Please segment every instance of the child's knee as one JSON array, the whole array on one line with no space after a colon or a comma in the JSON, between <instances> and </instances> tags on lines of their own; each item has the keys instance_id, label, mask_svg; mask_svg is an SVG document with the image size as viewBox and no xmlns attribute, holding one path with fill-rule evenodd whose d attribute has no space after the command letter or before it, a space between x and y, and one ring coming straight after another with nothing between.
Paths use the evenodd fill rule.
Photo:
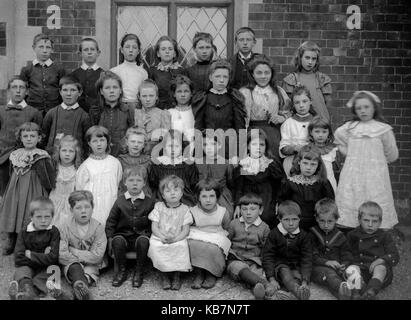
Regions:
<instances>
[{"instance_id":1,"label":"child's knee","mask_svg":"<svg viewBox=\"0 0 411 320\"><path fill-rule=\"evenodd\" d=\"M376 278L380 279L382 281L386 277L387 273L387 268L385 264L381 264L376 266L373 271L373 277Z\"/></svg>"}]
</instances>

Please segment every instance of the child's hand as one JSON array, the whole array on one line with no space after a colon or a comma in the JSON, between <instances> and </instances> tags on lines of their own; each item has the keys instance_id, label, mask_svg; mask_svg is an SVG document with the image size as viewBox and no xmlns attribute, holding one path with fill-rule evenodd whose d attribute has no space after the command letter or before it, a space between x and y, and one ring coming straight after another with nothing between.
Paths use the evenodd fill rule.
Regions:
<instances>
[{"instance_id":1,"label":"child's hand","mask_svg":"<svg viewBox=\"0 0 411 320\"><path fill-rule=\"evenodd\" d=\"M266 295L269 297L273 296L275 292L279 290L280 288L280 286L278 282L273 278L272 277L266 286Z\"/></svg>"},{"instance_id":2,"label":"child's hand","mask_svg":"<svg viewBox=\"0 0 411 320\"><path fill-rule=\"evenodd\" d=\"M241 214L240 212L240 208L238 205L235 209L233 217L233 219L239 218Z\"/></svg>"},{"instance_id":3,"label":"child's hand","mask_svg":"<svg viewBox=\"0 0 411 320\"><path fill-rule=\"evenodd\" d=\"M44 252L45 254L49 254L51 251L51 247L49 246L47 247L46 248Z\"/></svg>"},{"instance_id":4,"label":"child's hand","mask_svg":"<svg viewBox=\"0 0 411 320\"><path fill-rule=\"evenodd\" d=\"M229 164L234 165L232 166L237 167L239 163L239 158L237 156L233 156L230 160L229 158Z\"/></svg>"},{"instance_id":5,"label":"child's hand","mask_svg":"<svg viewBox=\"0 0 411 320\"><path fill-rule=\"evenodd\" d=\"M382 258L377 258L379 259L374 260L371 264L369 268L370 273L373 273L374 268L379 265L382 264L386 263L385 262Z\"/></svg>"},{"instance_id":6,"label":"child's hand","mask_svg":"<svg viewBox=\"0 0 411 320\"><path fill-rule=\"evenodd\" d=\"M29 250L25 250L25 256L29 259L31 259L31 251Z\"/></svg>"},{"instance_id":7,"label":"child's hand","mask_svg":"<svg viewBox=\"0 0 411 320\"><path fill-rule=\"evenodd\" d=\"M304 288L309 289L309 287L308 283L304 280L303 280L301 285L300 288Z\"/></svg>"},{"instance_id":8,"label":"child's hand","mask_svg":"<svg viewBox=\"0 0 411 320\"><path fill-rule=\"evenodd\" d=\"M338 270L343 266L340 263L334 260L329 260L331 261L328 261L324 264L327 266L332 268L336 270Z\"/></svg>"},{"instance_id":9,"label":"child's hand","mask_svg":"<svg viewBox=\"0 0 411 320\"><path fill-rule=\"evenodd\" d=\"M280 115L273 115L271 116L269 121L275 124L281 124L285 121L285 117L284 117Z\"/></svg>"}]
</instances>

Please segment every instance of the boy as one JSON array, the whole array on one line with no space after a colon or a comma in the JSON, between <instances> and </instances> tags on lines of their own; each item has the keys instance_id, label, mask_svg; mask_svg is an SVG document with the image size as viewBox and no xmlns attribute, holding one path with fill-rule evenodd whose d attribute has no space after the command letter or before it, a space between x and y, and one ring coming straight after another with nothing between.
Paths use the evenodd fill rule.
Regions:
<instances>
[{"instance_id":1,"label":"boy","mask_svg":"<svg viewBox=\"0 0 411 320\"><path fill-rule=\"evenodd\" d=\"M72 135L78 140L81 146L86 146L84 139L86 132L91 125L89 116L83 109L79 107L78 99L82 93L82 86L74 77L68 76L64 76L60 81L59 85L61 94L63 101L61 104L48 111L43 121L42 129L45 136L46 145L46 149L51 155L55 144L55 140L59 140L63 135Z\"/></svg>"},{"instance_id":2,"label":"boy","mask_svg":"<svg viewBox=\"0 0 411 320\"><path fill-rule=\"evenodd\" d=\"M344 234L335 227L337 221L339 217L338 210L334 200L327 198L323 198L316 203L315 208L315 217L318 224L310 229L313 249L313 264L312 281L320 285L327 286L332 294L341 300L349 300L351 297L351 290L347 287L347 282L343 281L344 271L352 261L352 256L348 242Z\"/></svg>"},{"instance_id":3,"label":"boy","mask_svg":"<svg viewBox=\"0 0 411 320\"><path fill-rule=\"evenodd\" d=\"M238 89L244 86L247 86L250 82L250 78L249 71L247 65L257 54L252 52L253 49L256 43L255 33L254 30L248 27L241 27L236 31L235 36L235 43L238 49L238 51L230 60L231 65L233 70L231 80L231 87Z\"/></svg>"},{"instance_id":4,"label":"boy","mask_svg":"<svg viewBox=\"0 0 411 320\"><path fill-rule=\"evenodd\" d=\"M87 37L82 39L79 46L79 50L82 60L81 66L73 71L70 75L77 79L78 82L82 85L83 91L78 102L80 106L86 113L90 114L92 125L98 125L99 103L99 99L95 84L104 70L95 63L100 54L100 50L97 41L91 37ZM97 114L97 117L93 116Z\"/></svg>"},{"instance_id":5,"label":"boy","mask_svg":"<svg viewBox=\"0 0 411 320\"><path fill-rule=\"evenodd\" d=\"M18 76L13 76L8 83L8 91L10 99L6 106L0 106L0 199L5 191L9 178L9 158L10 154L14 149L16 140L15 131L19 126L26 122L34 122L41 126L42 120L42 115L38 110L28 105L25 100L27 89L27 83Z\"/></svg>"},{"instance_id":6,"label":"boy","mask_svg":"<svg viewBox=\"0 0 411 320\"><path fill-rule=\"evenodd\" d=\"M281 298L280 291L278 291L266 280L262 267L261 252L270 230L267 224L261 220L260 216L263 210L262 205L262 198L255 194L249 193L241 197L238 204L240 208L241 217L231 221L228 230L229 234L228 237L231 241L231 246L228 257L227 268L227 272L233 279L242 281L252 286L254 295L256 299L262 299L272 297L276 292L276 297Z\"/></svg>"},{"instance_id":7,"label":"boy","mask_svg":"<svg viewBox=\"0 0 411 320\"><path fill-rule=\"evenodd\" d=\"M399 254L395 244L390 233L379 228L381 225L383 212L380 206L374 202L370 201L362 204L359 208L359 212L358 217L360 226L351 231L347 235L348 240L353 256L353 264L359 266L362 278L367 284L361 291L361 297L357 291L353 291L353 299L375 299L379 291L389 285L393 279L393 267L399 263Z\"/></svg>"},{"instance_id":8,"label":"boy","mask_svg":"<svg viewBox=\"0 0 411 320\"><path fill-rule=\"evenodd\" d=\"M115 287L120 287L127 278L126 261L126 253L133 250L136 254L136 265L132 280L132 286L137 288L142 286L143 280L143 269L147 258L147 254L149 246L149 238L151 234L151 230L148 215L154 208L155 199L144 192L143 189L146 184L147 176L147 172L145 166L127 167L123 175L123 181L128 190L118 198L111 209L105 228L109 244L109 253L114 255L115 262L118 267L118 271L115 275L112 284Z\"/></svg>"},{"instance_id":9,"label":"boy","mask_svg":"<svg viewBox=\"0 0 411 320\"><path fill-rule=\"evenodd\" d=\"M68 282L72 285L75 297L79 300L89 300L91 297L88 289L90 285L97 282L99 274L99 270L102 266L107 243L104 227L98 221L91 217L94 205L93 200L93 194L89 191L82 190L72 192L69 197L68 201L72 215L71 219L66 220L60 228L61 235L59 261L64 267L64 272Z\"/></svg>"},{"instance_id":10,"label":"boy","mask_svg":"<svg viewBox=\"0 0 411 320\"><path fill-rule=\"evenodd\" d=\"M46 285L46 281L50 275L46 271L49 266L58 264L60 233L56 227L51 225L54 213L54 207L52 201L45 197L40 197L31 201L29 209L31 217L31 222L18 235L15 251L15 269L14 280L10 284L9 291L9 295L12 300L18 299L25 300L30 300L38 298L37 290L44 294L48 292Z\"/></svg>"},{"instance_id":11,"label":"boy","mask_svg":"<svg viewBox=\"0 0 411 320\"><path fill-rule=\"evenodd\" d=\"M27 103L40 111L44 117L47 111L56 106L61 102L59 94L59 81L66 73L63 67L51 60L50 57L53 52L53 42L48 35L40 33L36 35L33 40L33 47L36 57L33 61L28 62L27 66L23 67L21 70L20 77L28 83L28 87L29 89Z\"/></svg>"},{"instance_id":12,"label":"boy","mask_svg":"<svg viewBox=\"0 0 411 320\"><path fill-rule=\"evenodd\" d=\"M275 228L270 231L262 253L263 258L262 263L267 278L275 289L279 289L281 283L300 300L308 300L310 296L309 284L312 268L312 251L311 240L305 231L299 229L299 223L301 215L301 209L295 201L286 200L279 204L278 209L278 217L281 221Z\"/></svg>"}]
</instances>

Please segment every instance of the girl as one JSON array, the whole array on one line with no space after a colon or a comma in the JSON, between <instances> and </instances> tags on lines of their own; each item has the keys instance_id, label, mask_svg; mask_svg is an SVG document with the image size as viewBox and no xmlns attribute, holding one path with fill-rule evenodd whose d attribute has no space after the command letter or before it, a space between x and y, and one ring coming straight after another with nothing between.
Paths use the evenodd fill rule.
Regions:
<instances>
[{"instance_id":1,"label":"girl","mask_svg":"<svg viewBox=\"0 0 411 320\"><path fill-rule=\"evenodd\" d=\"M56 168L56 187L50 193L49 197L54 204L55 212L52 223L59 228L64 222L64 221L71 217L69 204L68 200L70 193L74 191L76 176L76 172L81 163L81 151L79 143L72 135L65 135L60 139L59 143L56 147L53 156L53 161Z\"/></svg>"},{"instance_id":2,"label":"girl","mask_svg":"<svg viewBox=\"0 0 411 320\"><path fill-rule=\"evenodd\" d=\"M203 145L204 157L196 162L199 173L199 179L201 180L209 178L212 178L219 182L220 189L218 199L218 204L226 209L229 214L231 219L233 218L234 208L232 193L231 191L234 166L227 160L219 154L222 146L216 136L204 136L203 141Z\"/></svg>"},{"instance_id":3,"label":"girl","mask_svg":"<svg viewBox=\"0 0 411 320\"><path fill-rule=\"evenodd\" d=\"M94 199L94 203L93 218L97 220L104 226L112 206L117 198L118 187L122 176L122 168L120 162L115 158L109 154L110 150L110 137L107 129L101 126L93 126L87 130L85 138L91 150L89 157L82 163L77 172L76 177L76 190L87 190L92 192Z\"/></svg>"},{"instance_id":4,"label":"girl","mask_svg":"<svg viewBox=\"0 0 411 320\"><path fill-rule=\"evenodd\" d=\"M175 175L171 175L166 177L160 181L159 188L165 202L157 202L153 210L148 217L152 222L152 232L148 254L152 261L154 267L160 271L162 276L162 286L164 290L179 290L181 286L180 277L180 272L186 272L191 270L189 250L188 243L186 238L189 233L189 227L193 222L189 207L180 202L183 195L184 181ZM170 276L172 276L172 283L170 283Z\"/></svg>"},{"instance_id":5,"label":"girl","mask_svg":"<svg viewBox=\"0 0 411 320\"><path fill-rule=\"evenodd\" d=\"M148 78L148 73L142 66L141 43L137 35L130 33L129 34L125 34L121 40L120 47L120 60L121 64L111 69L111 71L118 75L122 81L123 85L123 93L122 100L123 104L134 109L138 106L138 99L137 99L139 87L142 82Z\"/></svg>"},{"instance_id":6,"label":"girl","mask_svg":"<svg viewBox=\"0 0 411 320\"><path fill-rule=\"evenodd\" d=\"M195 196L193 191L195 186L198 182L198 170L195 164L186 162L186 161L182 154L183 150L182 135L180 132L174 130L170 130L161 143L153 149L152 156L153 157L160 152L161 148L164 154L155 158L151 167L149 174L149 185L159 201L162 201L161 194L158 186L160 181L165 177L171 175L175 175L181 178L184 182L184 190L182 198L183 203L189 206L194 206L196 202Z\"/></svg>"},{"instance_id":7,"label":"girl","mask_svg":"<svg viewBox=\"0 0 411 320\"><path fill-rule=\"evenodd\" d=\"M158 85L159 91L159 100L158 107L161 109L166 109L170 108L169 97L170 82L179 74L185 75L185 72L181 65L177 62L179 55L177 41L168 36L161 36L157 42L155 48L155 52L160 61L157 66L150 66L149 77Z\"/></svg>"},{"instance_id":8,"label":"girl","mask_svg":"<svg viewBox=\"0 0 411 320\"><path fill-rule=\"evenodd\" d=\"M248 87L241 88L240 91L245 97L245 105L247 112L247 127L262 129L269 138L269 146L277 158L279 157L278 151L281 138L280 131L280 126L291 114L289 108L290 100L285 91L280 87L276 85L275 76L275 70L274 65L266 55L259 55L248 63L248 68L252 78L251 83Z\"/></svg>"},{"instance_id":9,"label":"girl","mask_svg":"<svg viewBox=\"0 0 411 320\"><path fill-rule=\"evenodd\" d=\"M325 166L321 158L321 154L317 148L312 146L303 146L295 158L291 169L290 176L284 179L281 184L281 188L279 194L279 203L286 200L291 200L296 202L301 209L301 216L300 227L307 231L312 227L316 225L314 214L315 205L317 201L323 198L329 198L334 199L334 192L332 187L327 178Z\"/></svg>"},{"instance_id":10,"label":"girl","mask_svg":"<svg viewBox=\"0 0 411 320\"><path fill-rule=\"evenodd\" d=\"M116 74L110 71L106 71L101 73L100 77L96 84L97 91L100 93L104 102L103 110L98 124L108 129L110 133L112 141L111 148L111 153L113 156L117 156L124 145L124 138L127 128L134 125L134 108L126 104L121 104L122 88L122 81Z\"/></svg>"},{"instance_id":11,"label":"girl","mask_svg":"<svg viewBox=\"0 0 411 320\"><path fill-rule=\"evenodd\" d=\"M228 212L225 208L218 205L217 200L219 197L220 189L217 181L212 179L207 178L199 181L196 187L198 203L195 207L191 208L191 213L195 223L190 228L190 232L187 238L189 246L191 263L194 268L195 278L191 288L196 289L204 288L207 289L214 287L216 281L216 277L221 277L225 268L227 255L231 245L231 241L227 238L228 232L226 231L231 220Z\"/></svg>"},{"instance_id":12,"label":"girl","mask_svg":"<svg viewBox=\"0 0 411 320\"><path fill-rule=\"evenodd\" d=\"M277 221L274 214L277 195L279 186L284 175L281 165L278 159L273 158L272 153L269 147L268 139L263 130L253 129L247 135L248 156L240 161L238 166L234 171L235 203L238 203L239 199L247 193L254 193L259 195L263 200L263 212L261 217L263 221L267 223L271 228L275 226ZM236 211L235 217L239 217L239 207Z\"/></svg>"},{"instance_id":13,"label":"girl","mask_svg":"<svg viewBox=\"0 0 411 320\"><path fill-rule=\"evenodd\" d=\"M8 238L6 244L3 248L3 255L8 255L13 253L16 241L17 235L30 220L29 207L31 200L43 196L47 197L49 193L55 186L55 170L52 164L50 157L46 151L36 148L41 141L41 132L38 124L31 122L25 122L17 129L16 138L19 148L11 153L9 159L11 165L12 171L11 177L7 186L0 209L0 226L1 230L7 233Z\"/></svg>"},{"instance_id":14,"label":"girl","mask_svg":"<svg viewBox=\"0 0 411 320\"><path fill-rule=\"evenodd\" d=\"M281 135L279 150L280 157L285 158L283 164L284 170L288 177L293 161L294 155L298 153L302 146L308 144L308 126L313 117L312 103L310 93L306 87L298 87L294 89L292 96L292 108L293 116L289 118L282 124L280 129Z\"/></svg>"},{"instance_id":15,"label":"girl","mask_svg":"<svg viewBox=\"0 0 411 320\"><path fill-rule=\"evenodd\" d=\"M353 119L337 129L335 134L336 142L340 151L346 158L341 174L337 192L337 203L341 217L338 222L340 225L353 228L358 226L358 208L364 201L375 201L382 207L384 213L381 228L390 229L397 224L398 220L394 204L388 168L387 164L395 161L398 157L398 150L393 132L392 127L385 123L381 115L380 107L381 101L376 95L368 91L357 91L347 104L354 115Z\"/></svg>"},{"instance_id":16,"label":"girl","mask_svg":"<svg viewBox=\"0 0 411 320\"><path fill-rule=\"evenodd\" d=\"M283 80L283 87L288 94L291 94L295 88L302 85L307 87L312 98L314 110L315 110L316 114L323 118L330 123L330 116L327 107L330 107L332 90L331 85L331 79L325 74L319 71L320 48L313 42L307 41L302 43L298 49L294 58L295 66L295 71L287 75Z\"/></svg>"},{"instance_id":17,"label":"girl","mask_svg":"<svg viewBox=\"0 0 411 320\"><path fill-rule=\"evenodd\" d=\"M320 117L315 116L308 126L308 128L310 145L316 146L321 153L321 157L326 168L327 178L331 184L335 193L336 193L337 189L336 171L339 172L341 159L341 156L336 145L334 143L334 137L330 123Z\"/></svg>"}]
</instances>

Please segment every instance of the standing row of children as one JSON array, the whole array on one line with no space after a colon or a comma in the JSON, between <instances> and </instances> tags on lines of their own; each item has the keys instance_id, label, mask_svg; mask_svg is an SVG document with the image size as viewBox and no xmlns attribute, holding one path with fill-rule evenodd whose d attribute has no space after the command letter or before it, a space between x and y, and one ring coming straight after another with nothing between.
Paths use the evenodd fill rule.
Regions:
<instances>
[{"instance_id":1,"label":"standing row of children","mask_svg":"<svg viewBox=\"0 0 411 320\"><path fill-rule=\"evenodd\" d=\"M331 94L331 78L318 71L320 49L312 42L304 42L296 53L296 71L284 78L284 90L275 84L275 67L267 57L251 52L255 42L254 32L248 27L237 30L235 40L239 51L230 62L222 60L213 61L213 44L211 35L200 32L192 42L198 61L186 70L177 63L178 51L176 41L165 36L160 38L154 50L161 61L147 72L141 65L141 44L136 35L128 34L122 39L121 46L124 62L110 72L104 72L95 64L100 51L94 38L83 39L80 45L83 63L71 76L55 81L64 71L56 71L57 65L50 60L52 42L47 36L39 35L34 40L35 60L22 70L21 77L9 81L11 100L0 112L2 139L1 152L3 181L8 181L8 159L13 169L2 204L0 223L3 231L8 232L9 240L5 253L11 253L18 234L29 219L28 215L31 200L49 194L57 209L55 220L69 214L67 198L71 190L91 190L94 200L94 218L106 227L120 187L132 204L142 192L132 197L123 174L128 167L143 166L148 172L148 184L144 183L144 195L162 201L166 200L165 189L181 189L181 182L173 182L166 187L159 182L173 174L181 178L184 184L181 196L185 205L194 206L197 201L194 190L200 178L217 178L223 191L218 193L219 203L226 209L231 221L235 205L241 203L242 196L254 193L261 197L261 217L272 230L281 230L281 213L276 217L275 205L292 199L301 210L301 227L306 230L315 226L315 203L324 197L333 198L335 193L340 216L339 226L358 227L357 212L363 202L374 199L383 209L382 228L391 228L397 223L387 164L399 157L391 127L382 121L379 98L369 91L356 92L348 104L355 117L336 131L335 146L327 107ZM190 164L182 157L183 143L193 143L194 129L233 129L238 130L258 128L257 134L251 130L247 136L248 155L236 165L224 160L222 164ZM175 224L190 224L187 213L169 209L180 202L171 194L170 207L155 208L150 218L153 222L151 242L126 239L115 241L115 248L134 245L139 256L149 247L154 249L150 256L155 267L164 272L169 272L170 257L162 245L187 237L188 227L175 229ZM222 145L218 140L205 136L204 141L204 156L217 162ZM346 158L338 187L333 170L337 148ZM123 257L117 256L119 270L112 284L121 284L126 276ZM150 163L150 152L160 140L164 151L156 164ZM63 103L50 110L57 83ZM17 142L23 147L14 151L13 129L24 122L17 134ZM196 281L208 287L215 283L215 277L210 272L204 281ZM214 240L227 256L229 248L225 240ZM81 164L80 150L86 151L88 146L91 155ZM214 267L222 264L213 254L204 261L213 261ZM173 288L179 288L179 274L173 273ZM48 153L36 147L38 143L54 155L53 164ZM296 293L300 297L307 297L306 285ZM135 283L141 285L141 272L136 272ZM33 121L41 125L46 137L42 143L40 128ZM28 82L28 105L24 100ZM181 135L170 129L180 129ZM205 274L198 271L199 280ZM134 217L131 224L141 220ZM163 213L169 217L162 221ZM193 81L183 75L188 74ZM167 279L163 283L167 288Z\"/></svg>"}]
</instances>

